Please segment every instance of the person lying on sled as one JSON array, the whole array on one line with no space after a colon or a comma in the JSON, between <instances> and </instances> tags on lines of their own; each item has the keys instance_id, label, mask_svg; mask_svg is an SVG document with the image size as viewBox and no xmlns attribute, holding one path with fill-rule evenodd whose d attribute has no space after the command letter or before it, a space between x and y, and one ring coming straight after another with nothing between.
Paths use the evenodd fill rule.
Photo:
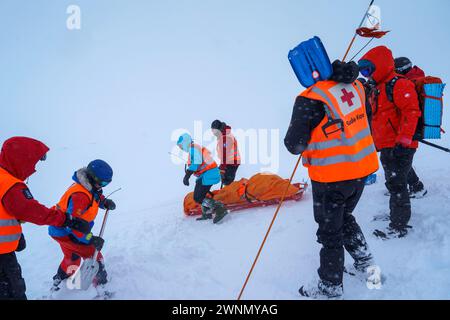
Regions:
<instances>
[{"instance_id":1,"label":"person lying on sled","mask_svg":"<svg viewBox=\"0 0 450 320\"><path fill-rule=\"evenodd\" d=\"M181 150L189 154L187 167L183 181L184 185L189 186L189 179L194 174L197 178L194 193L194 201L202 206L202 216L196 220L205 220L212 219L213 214L216 214L212 223L217 223L223 219L228 212L222 203L211 198L207 197L213 185L220 183L221 179L220 172L216 163L212 157L211 152L206 148L194 143L190 135L186 133L180 136L178 140L177 145Z\"/></svg>"},{"instance_id":2,"label":"person lying on sled","mask_svg":"<svg viewBox=\"0 0 450 320\"><path fill-rule=\"evenodd\" d=\"M106 199L103 195L103 188L107 186L112 180L113 172L112 168L103 160L93 160L86 168L82 168L75 172L72 178L74 182L64 194L56 207L72 216L87 221L90 225L90 229L92 230L99 209L115 210L116 206L114 202L110 199ZM49 234L61 247L64 256L55 276L52 290L58 292L60 283L76 272L81 262L81 258L85 259L93 257L96 250L101 251L104 241L101 237L93 236L92 231L85 233L79 232L70 228L49 227ZM102 254L99 252L97 259L99 263L99 270L94 280L94 286L104 286L107 282L107 274Z\"/></svg>"}]
</instances>

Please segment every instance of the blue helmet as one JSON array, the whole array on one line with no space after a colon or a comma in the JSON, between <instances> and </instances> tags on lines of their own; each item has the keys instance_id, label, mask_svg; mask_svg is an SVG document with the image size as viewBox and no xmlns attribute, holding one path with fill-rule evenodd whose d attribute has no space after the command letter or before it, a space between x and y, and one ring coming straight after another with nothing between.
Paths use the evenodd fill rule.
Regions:
<instances>
[{"instance_id":1,"label":"blue helmet","mask_svg":"<svg viewBox=\"0 0 450 320\"><path fill-rule=\"evenodd\" d=\"M102 187L104 187L109 184L112 180L113 175L113 171L112 169L105 161L101 160L95 160L91 162L90 162L87 168L87 171L90 177L93 179L95 183Z\"/></svg>"},{"instance_id":2,"label":"blue helmet","mask_svg":"<svg viewBox=\"0 0 450 320\"><path fill-rule=\"evenodd\" d=\"M189 150L189 148L193 141L191 136L189 134L185 133L179 137L177 144L183 151L188 152Z\"/></svg>"}]
</instances>

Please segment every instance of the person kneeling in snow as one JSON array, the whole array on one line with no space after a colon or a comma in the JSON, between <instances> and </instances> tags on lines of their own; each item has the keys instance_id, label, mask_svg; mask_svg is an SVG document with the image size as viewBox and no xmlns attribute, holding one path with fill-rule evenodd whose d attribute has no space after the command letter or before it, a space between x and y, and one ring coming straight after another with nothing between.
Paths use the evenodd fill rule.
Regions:
<instances>
[{"instance_id":1,"label":"person kneeling in snow","mask_svg":"<svg viewBox=\"0 0 450 320\"><path fill-rule=\"evenodd\" d=\"M180 149L189 154L188 161L188 166L183 181L184 185L189 186L189 180L192 175L196 175L197 179L194 191L194 201L202 206L202 217L196 220L205 220L212 219L213 212L215 215L213 222L217 223L223 219L228 212L222 203L211 198L207 198L208 193L213 185L218 184L221 180L220 172L217 165L208 149L195 144L189 134L184 134L179 137L177 144Z\"/></svg>"},{"instance_id":2,"label":"person kneeling in snow","mask_svg":"<svg viewBox=\"0 0 450 320\"><path fill-rule=\"evenodd\" d=\"M358 76L358 67L355 62L345 63L336 60L333 64L333 74L331 80L318 82L298 96L295 103L291 122L285 138L285 145L291 154L302 155L304 165L308 170L312 183L314 217L318 225L317 238L322 247L320 254L320 266L318 270L320 281L309 286L302 286L299 291L302 296L316 298L340 298L343 294L343 281L345 248L354 260L354 271L363 277L373 263L373 259L362 231L352 214L358 203L364 190L366 177L378 170L379 165L366 114L364 89L361 83L356 80Z\"/></svg>"},{"instance_id":3,"label":"person kneeling in snow","mask_svg":"<svg viewBox=\"0 0 450 320\"><path fill-rule=\"evenodd\" d=\"M219 120L214 120L211 125L211 129L213 133L217 138L217 152L221 163L219 168L220 170L223 185L227 186L236 180L235 179L237 171L241 162L237 141L233 134L231 132L231 127L226 124L226 123Z\"/></svg>"},{"instance_id":4,"label":"person kneeling in snow","mask_svg":"<svg viewBox=\"0 0 450 320\"><path fill-rule=\"evenodd\" d=\"M85 233L79 232L69 227L63 228L53 227L49 227L49 235L58 242L61 247L64 257L58 269L57 273L53 278L53 291L57 291L61 282L71 276L79 268L82 259L92 258L96 250L101 251L104 243L103 239L93 235L91 231L99 209L115 210L116 206L112 200L104 197L102 188L107 186L112 181L113 171L111 167L105 162L101 160L94 160L85 168L80 169L74 173L73 177L74 183L65 193L55 207L72 216L90 223L90 230ZM94 281L94 286L103 285L107 283L107 274L104 263L102 254L99 252L97 259L99 263L99 270Z\"/></svg>"}]
</instances>

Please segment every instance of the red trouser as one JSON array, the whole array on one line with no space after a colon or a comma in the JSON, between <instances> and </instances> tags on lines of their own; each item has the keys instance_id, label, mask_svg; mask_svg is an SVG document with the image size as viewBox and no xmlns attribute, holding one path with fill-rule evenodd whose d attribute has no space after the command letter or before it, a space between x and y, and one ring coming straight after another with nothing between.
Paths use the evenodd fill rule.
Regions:
<instances>
[{"instance_id":1,"label":"red trouser","mask_svg":"<svg viewBox=\"0 0 450 320\"><path fill-rule=\"evenodd\" d=\"M74 242L67 236L63 237L54 237L53 239L57 241L60 245L64 255L63 259L60 266L65 273L70 276L77 270L81 263L81 259L92 258L94 254L96 249L93 245L89 245L79 244ZM100 251L97 258L97 261L103 261L103 257Z\"/></svg>"}]
</instances>

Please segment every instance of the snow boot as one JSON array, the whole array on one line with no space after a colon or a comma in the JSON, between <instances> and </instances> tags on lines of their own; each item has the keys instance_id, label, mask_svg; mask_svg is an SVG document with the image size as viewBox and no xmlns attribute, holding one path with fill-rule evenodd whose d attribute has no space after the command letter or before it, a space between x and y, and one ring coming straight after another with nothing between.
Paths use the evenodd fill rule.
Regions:
<instances>
[{"instance_id":1,"label":"snow boot","mask_svg":"<svg viewBox=\"0 0 450 320\"><path fill-rule=\"evenodd\" d=\"M59 287L62 281L63 281L70 277L65 273L61 267L60 265L55 276L53 276L53 284L51 290L53 292L59 291L60 289L60 287Z\"/></svg>"},{"instance_id":2,"label":"snow boot","mask_svg":"<svg viewBox=\"0 0 450 320\"><path fill-rule=\"evenodd\" d=\"M202 216L196 219L198 221L202 221L209 220L213 218L212 216L214 205L214 200L206 198L202 203L201 207L202 209Z\"/></svg>"},{"instance_id":3,"label":"snow boot","mask_svg":"<svg viewBox=\"0 0 450 320\"><path fill-rule=\"evenodd\" d=\"M375 237L380 238L378 239L386 240L398 238L404 238L408 233L408 229L412 229L412 227L411 226L407 226L402 228L397 228L389 227L384 230L384 231L376 229L373 233Z\"/></svg>"},{"instance_id":4,"label":"snow boot","mask_svg":"<svg viewBox=\"0 0 450 320\"><path fill-rule=\"evenodd\" d=\"M93 281L93 286L95 287L99 286L103 286L108 282L107 277L108 275L106 271L104 263L102 261L98 261L99 265L99 269Z\"/></svg>"},{"instance_id":5,"label":"snow boot","mask_svg":"<svg viewBox=\"0 0 450 320\"><path fill-rule=\"evenodd\" d=\"M216 202L216 206L214 212L215 210L215 216L213 220L213 223L216 224L222 221L223 219L229 212L226 208L221 202L217 201Z\"/></svg>"},{"instance_id":6,"label":"snow boot","mask_svg":"<svg viewBox=\"0 0 450 320\"><path fill-rule=\"evenodd\" d=\"M322 280L318 283L311 284L307 286L302 286L299 290L300 295L304 297L315 299L332 299L337 300L342 299L343 295L343 284L338 285L334 285L331 283Z\"/></svg>"},{"instance_id":7,"label":"snow boot","mask_svg":"<svg viewBox=\"0 0 450 320\"><path fill-rule=\"evenodd\" d=\"M423 184L421 181L418 181L417 183L413 185L409 185L409 194L410 198L419 199L423 198L428 193Z\"/></svg>"}]
</instances>

